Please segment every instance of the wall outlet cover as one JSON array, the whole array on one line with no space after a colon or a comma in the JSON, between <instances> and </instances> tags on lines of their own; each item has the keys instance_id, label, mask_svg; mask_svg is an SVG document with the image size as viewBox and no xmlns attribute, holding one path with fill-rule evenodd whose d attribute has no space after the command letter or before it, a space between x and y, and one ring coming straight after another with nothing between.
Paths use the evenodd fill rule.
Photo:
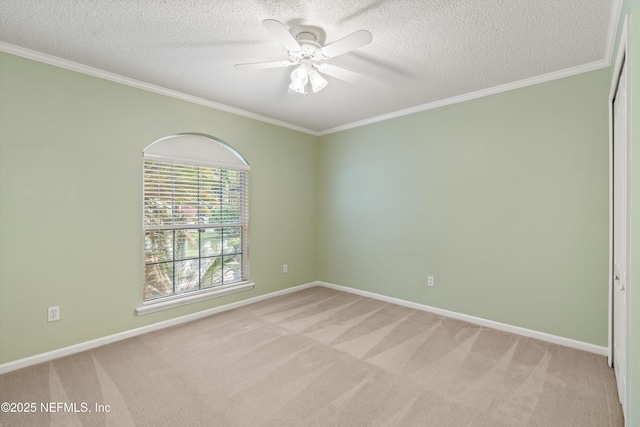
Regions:
<instances>
[{"instance_id":1,"label":"wall outlet cover","mask_svg":"<svg viewBox=\"0 0 640 427\"><path fill-rule=\"evenodd\" d=\"M48 322L56 321L60 320L60 307L58 306L53 306L48 308Z\"/></svg>"}]
</instances>

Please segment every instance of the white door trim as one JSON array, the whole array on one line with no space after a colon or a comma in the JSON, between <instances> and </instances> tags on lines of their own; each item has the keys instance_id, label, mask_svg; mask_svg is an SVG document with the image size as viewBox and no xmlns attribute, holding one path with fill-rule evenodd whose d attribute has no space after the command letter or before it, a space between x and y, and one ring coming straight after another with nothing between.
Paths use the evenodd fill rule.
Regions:
<instances>
[{"instance_id":1,"label":"white door trim","mask_svg":"<svg viewBox=\"0 0 640 427\"><path fill-rule=\"evenodd\" d=\"M612 78L609 96L609 166L609 187L610 191L609 204L609 272L608 286L609 300L608 308L609 312L608 319L609 345L608 360L609 366L613 366L614 362L614 290L614 282L613 278L614 272L614 225L614 199L613 201L614 190L614 103L618 89L623 66L627 67L627 75L629 74L628 47L629 42L628 37L628 29L629 13L624 18ZM625 375L627 387L624 391L623 411L627 407L628 389L628 375ZM626 87L628 100L630 96L628 83Z\"/></svg>"}]
</instances>

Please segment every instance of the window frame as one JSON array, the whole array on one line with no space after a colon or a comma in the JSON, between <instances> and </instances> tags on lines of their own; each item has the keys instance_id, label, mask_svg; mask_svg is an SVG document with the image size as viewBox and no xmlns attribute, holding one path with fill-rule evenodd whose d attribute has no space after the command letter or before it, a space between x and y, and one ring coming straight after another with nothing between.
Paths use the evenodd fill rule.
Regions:
<instances>
[{"instance_id":1,"label":"window frame","mask_svg":"<svg viewBox=\"0 0 640 427\"><path fill-rule=\"evenodd\" d=\"M248 191L249 187L249 164L242 155L225 142L209 135L190 133L184 133L163 138L149 145L143 150L142 203L143 207L142 220L142 285L141 294L142 306L136 309L136 313L140 315L254 288L254 284L250 281L249 258L249 221L248 217L249 205ZM149 162L157 164L171 164L189 170L191 166L198 169L197 189L199 199L200 189L200 168L211 170L234 171L233 176L239 171L241 193L239 197L240 221L225 223L222 217L215 223L200 223L199 214L195 223L186 224L150 225L145 223L146 176L145 171ZM198 279L197 288L177 293L175 285L176 279L172 276L172 293L145 299L146 275L147 263L147 233L172 231L172 236L183 230L198 230L198 258ZM241 280L225 284L223 279L222 284L203 288L201 282L201 260L214 257L202 257L202 249L200 245L202 230L216 230L226 228L240 228L240 254L240 258ZM175 244L172 243L172 259L161 261L171 265L174 270L177 262L182 262L175 257ZM219 257L222 261L225 255L221 245ZM220 174L220 187L222 190L222 174ZM174 201L173 191L169 200ZM171 222L175 219L172 212ZM221 243L225 240L221 234ZM172 208L177 205L171 203ZM223 206L237 206L227 204Z\"/></svg>"}]
</instances>

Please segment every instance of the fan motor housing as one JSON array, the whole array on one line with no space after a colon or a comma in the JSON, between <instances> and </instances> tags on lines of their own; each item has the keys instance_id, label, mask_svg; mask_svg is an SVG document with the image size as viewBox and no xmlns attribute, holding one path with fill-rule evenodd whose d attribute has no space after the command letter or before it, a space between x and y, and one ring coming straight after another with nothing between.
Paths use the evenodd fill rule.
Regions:
<instances>
[{"instance_id":1,"label":"fan motor housing","mask_svg":"<svg viewBox=\"0 0 640 427\"><path fill-rule=\"evenodd\" d=\"M317 38L315 34L307 31L302 31L296 35L296 40L302 48L300 51L296 52L291 51L289 52L291 60L298 62L305 60L319 61L325 59L327 59L322 56L320 51L322 47L316 40Z\"/></svg>"}]
</instances>

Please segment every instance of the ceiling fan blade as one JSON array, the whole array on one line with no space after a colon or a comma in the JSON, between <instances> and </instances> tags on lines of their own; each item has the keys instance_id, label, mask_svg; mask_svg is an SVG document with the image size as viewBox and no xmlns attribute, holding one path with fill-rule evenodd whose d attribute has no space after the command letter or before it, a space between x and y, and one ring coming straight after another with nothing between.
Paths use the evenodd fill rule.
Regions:
<instances>
[{"instance_id":1,"label":"ceiling fan blade","mask_svg":"<svg viewBox=\"0 0 640 427\"><path fill-rule=\"evenodd\" d=\"M239 70L261 69L274 68L286 67L297 64L295 62L284 60L280 61L275 61L255 63L235 64L235 68Z\"/></svg>"},{"instance_id":2,"label":"ceiling fan blade","mask_svg":"<svg viewBox=\"0 0 640 427\"><path fill-rule=\"evenodd\" d=\"M268 30L288 51L300 51L302 48L293 36L282 23L276 20L270 19L266 19L262 21L264 28Z\"/></svg>"},{"instance_id":3,"label":"ceiling fan blade","mask_svg":"<svg viewBox=\"0 0 640 427\"><path fill-rule=\"evenodd\" d=\"M354 83L358 81L363 77L361 74L333 65L326 63L322 63L317 67L320 72L339 79L350 83Z\"/></svg>"},{"instance_id":4,"label":"ceiling fan blade","mask_svg":"<svg viewBox=\"0 0 640 427\"><path fill-rule=\"evenodd\" d=\"M373 38L372 34L368 31L364 30L360 30L321 48L320 53L327 58L331 58L340 55L368 44L372 42Z\"/></svg>"}]
</instances>

